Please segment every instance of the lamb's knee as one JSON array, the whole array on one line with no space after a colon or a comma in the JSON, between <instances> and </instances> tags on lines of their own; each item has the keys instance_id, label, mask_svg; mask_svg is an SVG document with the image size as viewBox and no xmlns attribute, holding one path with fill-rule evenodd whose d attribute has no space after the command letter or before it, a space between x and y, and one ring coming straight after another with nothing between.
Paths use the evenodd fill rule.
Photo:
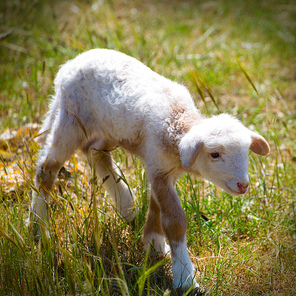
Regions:
<instances>
[{"instance_id":1,"label":"lamb's knee","mask_svg":"<svg viewBox=\"0 0 296 296\"><path fill-rule=\"evenodd\" d=\"M105 188L109 193L112 199L112 201L120 215L123 218L129 222L133 221L136 215L134 208L134 201L135 199L127 184L122 180L121 181L120 176L119 176L114 173L111 177L109 174L107 180L103 180L103 184ZM117 175L118 179L116 181L116 177Z\"/></svg>"},{"instance_id":2,"label":"lamb's knee","mask_svg":"<svg viewBox=\"0 0 296 296\"><path fill-rule=\"evenodd\" d=\"M50 190L56 178L58 172L62 164L59 163L55 160L48 160L50 161L46 161L39 165L38 166L35 176L35 184L42 187L42 189L45 189Z\"/></svg>"}]
</instances>

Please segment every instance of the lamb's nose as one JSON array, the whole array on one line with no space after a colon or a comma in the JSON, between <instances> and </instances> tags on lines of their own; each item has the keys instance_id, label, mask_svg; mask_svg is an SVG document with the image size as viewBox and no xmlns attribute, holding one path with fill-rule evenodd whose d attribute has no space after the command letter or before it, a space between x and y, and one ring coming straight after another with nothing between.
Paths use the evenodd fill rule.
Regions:
<instances>
[{"instance_id":1,"label":"lamb's nose","mask_svg":"<svg viewBox=\"0 0 296 296\"><path fill-rule=\"evenodd\" d=\"M237 185L239 189L242 194L246 193L248 189L248 185L250 185L248 183L242 184L239 182L238 181Z\"/></svg>"}]
</instances>

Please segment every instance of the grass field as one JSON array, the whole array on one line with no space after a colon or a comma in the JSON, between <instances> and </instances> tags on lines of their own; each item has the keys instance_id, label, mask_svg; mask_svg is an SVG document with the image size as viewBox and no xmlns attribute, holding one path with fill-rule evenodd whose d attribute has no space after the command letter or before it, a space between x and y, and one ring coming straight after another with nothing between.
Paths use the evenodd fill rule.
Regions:
<instances>
[{"instance_id":1,"label":"grass field","mask_svg":"<svg viewBox=\"0 0 296 296\"><path fill-rule=\"evenodd\" d=\"M61 173L52 196L53 202L50 208L52 239L35 245L25 225L32 191L34 171L39 148L32 138L36 133L27 123L41 123L52 91L53 79L60 65L86 50L98 47L117 49L137 58L159 73L187 86L196 102L197 107L207 114L226 112L238 117L247 126L263 135L271 144L271 154L266 158L250 154L250 191L244 196L232 197L212 184L185 174L177 183L177 189L188 220L188 245L191 258L198 267L197 280L208 288L210 295L296 295L296 46L296 1L273 0L163 1L118 0L46 1L2 0L0 4L0 132L0 284L0 295L173 295L170 258L159 261L145 253L141 240L141 231L144 227L149 191L144 167L138 159L118 149L113 152L138 200L139 214L133 227L118 219L108 197L82 157L77 155L64 165L68 172ZM204 214L209 221L204 220L200 213Z\"/></svg>"}]
</instances>

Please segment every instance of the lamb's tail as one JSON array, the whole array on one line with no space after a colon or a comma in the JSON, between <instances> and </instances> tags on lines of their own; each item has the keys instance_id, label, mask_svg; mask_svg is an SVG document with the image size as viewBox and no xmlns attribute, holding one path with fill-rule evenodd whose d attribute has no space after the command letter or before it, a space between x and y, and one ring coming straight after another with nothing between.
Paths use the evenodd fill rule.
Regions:
<instances>
[{"instance_id":1,"label":"lamb's tail","mask_svg":"<svg viewBox=\"0 0 296 296\"><path fill-rule=\"evenodd\" d=\"M47 136L50 132L58 113L59 107L59 100L57 100L54 98L53 98L49 106L49 109L47 113L41 129L40 130L38 135L36 138L36 142L41 145L43 145Z\"/></svg>"}]
</instances>

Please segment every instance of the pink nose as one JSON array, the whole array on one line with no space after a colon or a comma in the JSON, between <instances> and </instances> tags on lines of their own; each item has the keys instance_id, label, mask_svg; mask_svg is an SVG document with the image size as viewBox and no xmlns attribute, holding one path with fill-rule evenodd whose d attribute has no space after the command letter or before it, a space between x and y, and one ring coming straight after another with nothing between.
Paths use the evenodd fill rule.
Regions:
<instances>
[{"instance_id":1,"label":"pink nose","mask_svg":"<svg viewBox=\"0 0 296 296\"><path fill-rule=\"evenodd\" d=\"M237 185L239 189L242 194L246 193L248 189L248 184L246 184L242 185L242 184L238 182ZM244 186L245 185L247 186Z\"/></svg>"}]
</instances>

